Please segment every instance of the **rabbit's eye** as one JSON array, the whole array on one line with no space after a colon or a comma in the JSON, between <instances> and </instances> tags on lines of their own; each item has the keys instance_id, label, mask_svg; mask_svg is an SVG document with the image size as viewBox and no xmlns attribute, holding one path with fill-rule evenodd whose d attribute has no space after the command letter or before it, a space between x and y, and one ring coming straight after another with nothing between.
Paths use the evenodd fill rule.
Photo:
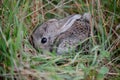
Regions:
<instances>
[{"instance_id":1,"label":"rabbit's eye","mask_svg":"<svg viewBox=\"0 0 120 80\"><path fill-rule=\"evenodd\" d=\"M47 38L43 37L41 41L42 44L43 42L43 44L47 42Z\"/></svg>"}]
</instances>

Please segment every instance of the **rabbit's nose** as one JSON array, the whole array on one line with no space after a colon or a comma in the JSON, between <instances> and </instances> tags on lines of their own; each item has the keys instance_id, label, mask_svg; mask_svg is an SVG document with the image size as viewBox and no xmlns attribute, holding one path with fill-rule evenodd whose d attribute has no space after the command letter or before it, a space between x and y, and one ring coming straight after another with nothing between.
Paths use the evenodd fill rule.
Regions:
<instances>
[{"instance_id":1,"label":"rabbit's nose","mask_svg":"<svg viewBox=\"0 0 120 80\"><path fill-rule=\"evenodd\" d=\"M31 35L28 40L29 40L30 44L34 47L35 47L33 40L33 36Z\"/></svg>"}]
</instances>

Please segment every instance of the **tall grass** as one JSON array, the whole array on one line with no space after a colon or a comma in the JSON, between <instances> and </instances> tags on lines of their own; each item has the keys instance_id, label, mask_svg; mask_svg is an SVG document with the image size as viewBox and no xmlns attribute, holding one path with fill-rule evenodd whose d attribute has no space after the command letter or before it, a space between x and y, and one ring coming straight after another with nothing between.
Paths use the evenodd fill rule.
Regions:
<instances>
[{"instance_id":1,"label":"tall grass","mask_svg":"<svg viewBox=\"0 0 120 80\"><path fill-rule=\"evenodd\" d=\"M120 8L119 10L120 5L120 1L118 0L95 0L97 1L91 0L38 0L1 0L0 5L0 79L3 80L15 80L13 79L22 80L106 80L119 80L120 78L119 61L120 57L119 53L120 51L120 36L119 27L115 28L119 24L120 16ZM91 26L91 33L90 42L91 46L87 55L83 54L84 52L81 50L77 53L65 55L58 56L54 53L51 53L47 52L46 54L42 54L38 52L33 48L32 47L28 41L28 38L32 31L38 24L42 24L43 22L49 20L47 19L55 18L59 19L67 16L71 14L82 14L86 12L90 12L93 18L92 17Z\"/></svg>"}]
</instances>

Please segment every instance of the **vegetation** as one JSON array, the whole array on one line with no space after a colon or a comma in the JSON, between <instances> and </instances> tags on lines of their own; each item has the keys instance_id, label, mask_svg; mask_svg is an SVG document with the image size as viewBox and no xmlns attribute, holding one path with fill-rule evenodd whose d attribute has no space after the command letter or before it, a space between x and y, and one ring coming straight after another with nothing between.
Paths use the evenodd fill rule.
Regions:
<instances>
[{"instance_id":1,"label":"vegetation","mask_svg":"<svg viewBox=\"0 0 120 80\"><path fill-rule=\"evenodd\" d=\"M0 80L55 80L120 80L120 46L120 8L120 0L0 0ZM54 53L49 53L43 54L39 52L36 51L30 44L28 40L28 38L33 29L39 24L40 24L45 21L52 18L57 18L59 19L67 16L71 14L82 14L86 12L90 12L91 13L93 18L91 22L91 35L90 40L91 46L89 50L88 54L83 54L85 53L81 50L77 53L69 54L66 56L64 55L58 56Z\"/></svg>"}]
</instances>

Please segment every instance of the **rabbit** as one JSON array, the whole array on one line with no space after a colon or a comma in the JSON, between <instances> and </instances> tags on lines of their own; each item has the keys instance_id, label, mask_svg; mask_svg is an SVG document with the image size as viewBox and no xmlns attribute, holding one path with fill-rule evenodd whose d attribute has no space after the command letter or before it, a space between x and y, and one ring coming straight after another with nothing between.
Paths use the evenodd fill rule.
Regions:
<instances>
[{"instance_id":1,"label":"rabbit","mask_svg":"<svg viewBox=\"0 0 120 80\"><path fill-rule=\"evenodd\" d=\"M91 17L90 13L84 13L83 15L77 14L71 15L65 18L61 19L51 19L45 22L41 25L39 26L34 30L33 31L29 38L29 41L34 48L38 50L39 49L46 50L51 52L54 51L58 54L68 53L68 52L73 50L77 48L79 46L79 42L83 41L84 40L90 36L90 23Z\"/></svg>"}]
</instances>

